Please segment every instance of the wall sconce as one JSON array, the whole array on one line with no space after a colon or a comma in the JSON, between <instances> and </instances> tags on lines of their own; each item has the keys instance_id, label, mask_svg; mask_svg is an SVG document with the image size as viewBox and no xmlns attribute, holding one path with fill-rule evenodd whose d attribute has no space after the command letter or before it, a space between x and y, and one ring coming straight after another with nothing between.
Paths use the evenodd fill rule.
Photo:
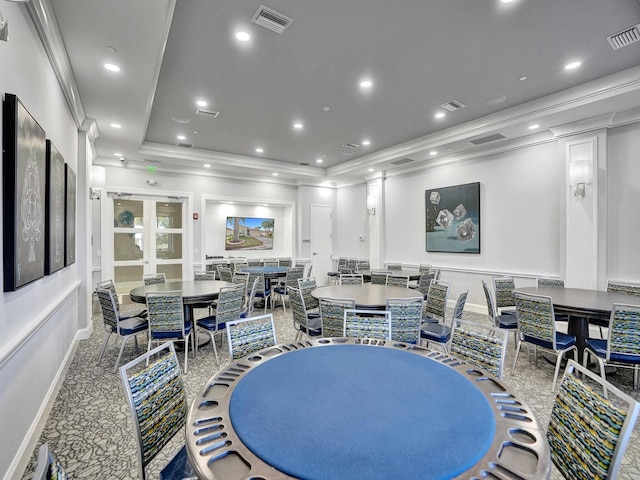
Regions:
<instances>
[{"instance_id":1,"label":"wall sconce","mask_svg":"<svg viewBox=\"0 0 640 480\"><path fill-rule=\"evenodd\" d=\"M90 197L89 195L90 200L100 200L101 193L101 189L99 188L90 187Z\"/></svg>"},{"instance_id":2,"label":"wall sconce","mask_svg":"<svg viewBox=\"0 0 640 480\"><path fill-rule=\"evenodd\" d=\"M367 195L367 208L369 215L375 215L375 211L377 206L377 197L374 195Z\"/></svg>"},{"instance_id":3,"label":"wall sconce","mask_svg":"<svg viewBox=\"0 0 640 480\"><path fill-rule=\"evenodd\" d=\"M591 160L577 160L569 163L569 167L570 185L575 185L574 196L578 198L584 198L585 194L585 185L591 183Z\"/></svg>"}]
</instances>

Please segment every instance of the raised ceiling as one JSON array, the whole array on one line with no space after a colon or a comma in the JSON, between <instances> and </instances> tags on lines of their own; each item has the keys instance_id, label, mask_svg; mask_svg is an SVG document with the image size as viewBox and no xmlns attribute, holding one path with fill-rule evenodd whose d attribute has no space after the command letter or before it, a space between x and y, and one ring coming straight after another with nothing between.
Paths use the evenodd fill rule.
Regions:
<instances>
[{"instance_id":1,"label":"raised ceiling","mask_svg":"<svg viewBox=\"0 0 640 480\"><path fill-rule=\"evenodd\" d=\"M143 168L151 163L161 171L182 171L292 183L353 182L381 172L406 171L502 142L522 141L527 136L549 137L563 124L601 115L621 115L640 107L640 42L614 50L606 38L640 23L639 0L517 0L507 3L496 0L399 1L375 0L266 0L264 5L294 20L282 35L250 21L262 2L217 0L84 0L51 0L86 117L97 120L97 165L121 164L114 154L123 154L127 168ZM207 101L206 110L219 112L218 116L196 114L198 99ZM453 100L465 106L451 112L440 106ZM234 35L239 29L251 34L248 42L239 42ZM102 65L108 62L120 65L120 73L107 72ZM563 69L571 61L583 62L578 69ZM359 87L363 78L373 81L369 89ZM301 131L293 128L294 121L305 124ZM433 116L438 112L447 113L441 120Z\"/></svg>"}]
</instances>

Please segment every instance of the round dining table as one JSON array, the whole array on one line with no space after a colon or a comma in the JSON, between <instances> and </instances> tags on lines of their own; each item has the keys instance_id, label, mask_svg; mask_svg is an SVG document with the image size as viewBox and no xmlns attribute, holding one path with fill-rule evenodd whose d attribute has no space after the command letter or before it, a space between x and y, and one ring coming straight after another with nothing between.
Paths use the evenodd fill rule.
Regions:
<instances>
[{"instance_id":1,"label":"round dining table","mask_svg":"<svg viewBox=\"0 0 640 480\"><path fill-rule=\"evenodd\" d=\"M417 290L401 287L381 285L365 283L360 285L331 285L317 288L311 291L311 295L317 299L323 298L344 299L354 299L356 308L367 309L382 309L386 308L387 299L392 298L407 298L422 297L421 293Z\"/></svg>"},{"instance_id":2,"label":"round dining table","mask_svg":"<svg viewBox=\"0 0 640 480\"><path fill-rule=\"evenodd\" d=\"M551 462L545 431L522 398L499 380L474 366L437 351L400 342L357 338L325 338L269 347L232 362L202 386L191 404L186 426L186 447L190 461L199 479L232 480L250 479L275 480L298 478L323 480L346 479L384 480L394 478L448 479L493 478L545 479L549 477Z\"/></svg>"}]
</instances>

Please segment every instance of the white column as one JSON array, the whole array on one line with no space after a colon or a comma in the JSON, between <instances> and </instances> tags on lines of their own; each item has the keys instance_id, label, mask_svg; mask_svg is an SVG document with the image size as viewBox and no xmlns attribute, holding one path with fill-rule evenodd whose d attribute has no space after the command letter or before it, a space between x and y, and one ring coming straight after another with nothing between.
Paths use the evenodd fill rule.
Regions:
<instances>
[{"instance_id":1,"label":"white column","mask_svg":"<svg viewBox=\"0 0 640 480\"><path fill-rule=\"evenodd\" d=\"M381 177L367 182L367 203L372 199L376 202L374 210L369 209L369 258L372 269L382 268L384 261L384 217L385 213L384 204L384 178Z\"/></svg>"}]
</instances>

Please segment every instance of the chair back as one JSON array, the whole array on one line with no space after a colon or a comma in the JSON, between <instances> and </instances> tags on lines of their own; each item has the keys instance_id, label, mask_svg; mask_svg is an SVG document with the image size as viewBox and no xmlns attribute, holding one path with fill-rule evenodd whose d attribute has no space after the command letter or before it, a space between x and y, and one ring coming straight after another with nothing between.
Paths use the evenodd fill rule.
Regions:
<instances>
[{"instance_id":1,"label":"chair back","mask_svg":"<svg viewBox=\"0 0 640 480\"><path fill-rule=\"evenodd\" d=\"M339 257L337 268L340 269L340 267L347 267L348 257Z\"/></svg>"},{"instance_id":2,"label":"chair back","mask_svg":"<svg viewBox=\"0 0 640 480\"><path fill-rule=\"evenodd\" d=\"M292 259L290 258L282 258L278 259L278 266L283 267L291 267L292 265Z\"/></svg>"},{"instance_id":3,"label":"chair back","mask_svg":"<svg viewBox=\"0 0 640 480\"><path fill-rule=\"evenodd\" d=\"M235 360L268 347L275 346L277 342L273 318L273 315L269 313L264 315L232 321L227 324L227 332L231 358Z\"/></svg>"},{"instance_id":4,"label":"chair back","mask_svg":"<svg viewBox=\"0 0 640 480\"><path fill-rule=\"evenodd\" d=\"M118 313L117 305L111 290L100 288L96 288L96 293L99 300L102 312L104 325L107 330L111 332L119 332Z\"/></svg>"},{"instance_id":5,"label":"chair back","mask_svg":"<svg viewBox=\"0 0 640 480\"><path fill-rule=\"evenodd\" d=\"M299 330L307 331L308 323L307 311L304 298L299 288L289 287L288 289L290 305L292 311L294 327Z\"/></svg>"},{"instance_id":6,"label":"chair back","mask_svg":"<svg viewBox=\"0 0 640 480\"><path fill-rule=\"evenodd\" d=\"M116 310L119 315L120 304L119 303L119 297L118 297L114 282L110 279L103 281L97 283L97 288L106 289L110 290L113 296L114 302L115 300Z\"/></svg>"},{"instance_id":7,"label":"chair back","mask_svg":"<svg viewBox=\"0 0 640 480\"><path fill-rule=\"evenodd\" d=\"M241 283L232 286L222 287L219 292L217 305L216 306L216 330L222 325L240 318L244 301L245 291L245 285Z\"/></svg>"},{"instance_id":8,"label":"chair back","mask_svg":"<svg viewBox=\"0 0 640 480\"><path fill-rule=\"evenodd\" d=\"M534 295L517 292L515 296L516 309L518 321L518 330L525 341L541 344L544 342L552 345L553 350L556 350L556 335L553 305L551 297L539 295Z\"/></svg>"},{"instance_id":9,"label":"chair back","mask_svg":"<svg viewBox=\"0 0 640 480\"><path fill-rule=\"evenodd\" d=\"M621 282L608 280L606 288L607 292L614 293L619 293L623 294L630 295L640 296L640 284L629 283L627 282Z\"/></svg>"},{"instance_id":10,"label":"chair back","mask_svg":"<svg viewBox=\"0 0 640 480\"><path fill-rule=\"evenodd\" d=\"M43 443L39 448L37 462L32 480L66 480L68 477L64 469L61 464L53 454L49 448L48 443Z\"/></svg>"},{"instance_id":11,"label":"chair back","mask_svg":"<svg viewBox=\"0 0 640 480\"><path fill-rule=\"evenodd\" d=\"M340 284L343 285L361 285L364 283L363 276L362 274L346 274L344 273L340 275Z\"/></svg>"},{"instance_id":12,"label":"chair back","mask_svg":"<svg viewBox=\"0 0 640 480\"><path fill-rule=\"evenodd\" d=\"M162 284L166 283L166 276L164 272L159 272L161 273L151 274L144 274L143 277L143 281L144 285Z\"/></svg>"},{"instance_id":13,"label":"chair back","mask_svg":"<svg viewBox=\"0 0 640 480\"><path fill-rule=\"evenodd\" d=\"M459 295L454 308L453 319L461 319L464 309L468 295L468 290Z\"/></svg>"},{"instance_id":14,"label":"chair back","mask_svg":"<svg viewBox=\"0 0 640 480\"><path fill-rule=\"evenodd\" d=\"M216 279L216 275L215 271L211 270L213 271L198 271L194 272L194 281L215 281Z\"/></svg>"},{"instance_id":15,"label":"chair back","mask_svg":"<svg viewBox=\"0 0 640 480\"><path fill-rule=\"evenodd\" d=\"M267 267L278 267L279 265L279 260L275 258L271 258L267 259L264 259L264 266Z\"/></svg>"},{"instance_id":16,"label":"chair back","mask_svg":"<svg viewBox=\"0 0 640 480\"><path fill-rule=\"evenodd\" d=\"M233 271L230 267L221 265L219 265L218 268L218 277L221 281L232 282L233 280Z\"/></svg>"},{"instance_id":17,"label":"chair back","mask_svg":"<svg viewBox=\"0 0 640 480\"><path fill-rule=\"evenodd\" d=\"M390 315L389 311L373 310L344 309L344 325L343 336L349 338L369 338L383 340L391 340L391 334Z\"/></svg>"},{"instance_id":18,"label":"chair back","mask_svg":"<svg viewBox=\"0 0 640 480\"><path fill-rule=\"evenodd\" d=\"M314 297L311 294L312 291L317 288L317 283L315 277L306 277L298 280L298 286L303 296L307 310L311 310L317 308L319 305L319 301Z\"/></svg>"},{"instance_id":19,"label":"chair back","mask_svg":"<svg viewBox=\"0 0 640 480\"><path fill-rule=\"evenodd\" d=\"M419 273L427 273L431 271L431 265L429 264L419 264L419 268L418 269Z\"/></svg>"},{"instance_id":20,"label":"chair back","mask_svg":"<svg viewBox=\"0 0 640 480\"><path fill-rule=\"evenodd\" d=\"M547 433L551 454L551 459L565 479L573 479L616 478L623 456L638 416L640 404L605 380L569 359L552 411ZM615 400L604 398L600 389L616 396Z\"/></svg>"},{"instance_id":21,"label":"chair back","mask_svg":"<svg viewBox=\"0 0 640 480\"><path fill-rule=\"evenodd\" d=\"M249 266L247 260L245 259L235 259L231 264L231 266L232 272L242 270L240 269L246 268Z\"/></svg>"},{"instance_id":22,"label":"chair back","mask_svg":"<svg viewBox=\"0 0 640 480\"><path fill-rule=\"evenodd\" d=\"M432 280L430 284L427 297L424 308L426 314L434 318L440 317L443 322L446 316L446 311L450 285L447 283L436 280Z\"/></svg>"},{"instance_id":23,"label":"chair back","mask_svg":"<svg viewBox=\"0 0 640 480\"><path fill-rule=\"evenodd\" d=\"M337 299L321 298L319 301L320 314L322 325L322 337L342 337L344 333L344 311L347 309L355 309L355 301L350 299Z\"/></svg>"},{"instance_id":24,"label":"chair back","mask_svg":"<svg viewBox=\"0 0 640 480\"><path fill-rule=\"evenodd\" d=\"M120 368L120 374L135 426L140 462L141 479L145 479L145 468L171 439L184 428L188 409L186 392L173 343L169 342L151 350ZM151 358L156 359L148 364Z\"/></svg>"},{"instance_id":25,"label":"chair back","mask_svg":"<svg viewBox=\"0 0 640 480\"><path fill-rule=\"evenodd\" d=\"M148 312L149 334L152 339L163 338L185 338L185 332L184 313L182 295L182 291L167 291L165 292L148 292L146 295L146 300Z\"/></svg>"},{"instance_id":26,"label":"chair back","mask_svg":"<svg viewBox=\"0 0 640 480\"><path fill-rule=\"evenodd\" d=\"M356 263L356 271L359 270L370 270L370 263L369 259L358 259Z\"/></svg>"},{"instance_id":27,"label":"chair back","mask_svg":"<svg viewBox=\"0 0 640 480\"><path fill-rule=\"evenodd\" d=\"M488 314L491 319L495 324L496 315L496 311L492 293L487 283L482 279L483 292L484 290L487 306Z\"/></svg>"},{"instance_id":28,"label":"chair back","mask_svg":"<svg viewBox=\"0 0 640 480\"><path fill-rule=\"evenodd\" d=\"M389 298L386 302L386 311L390 312L391 330L391 340L414 344L418 344L420 337L420 329L422 318L423 306L424 300L422 296L411 298Z\"/></svg>"},{"instance_id":29,"label":"chair back","mask_svg":"<svg viewBox=\"0 0 640 480\"><path fill-rule=\"evenodd\" d=\"M426 271L421 273L418 283L417 289L422 293L425 298L428 294L429 288L432 280L436 280L435 276L435 272Z\"/></svg>"},{"instance_id":30,"label":"chair back","mask_svg":"<svg viewBox=\"0 0 640 480\"><path fill-rule=\"evenodd\" d=\"M542 288L564 288L565 286L564 278L554 277L537 277L536 281L537 283L537 287Z\"/></svg>"},{"instance_id":31,"label":"chair back","mask_svg":"<svg viewBox=\"0 0 640 480\"><path fill-rule=\"evenodd\" d=\"M260 271L256 272L250 272L249 275L249 279L248 281L250 285L255 279L258 279L258 282L256 290L256 294L264 294L265 290L265 280L263 271Z\"/></svg>"},{"instance_id":32,"label":"chair back","mask_svg":"<svg viewBox=\"0 0 640 480\"><path fill-rule=\"evenodd\" d=\"M288 267L287 272L284 282L284 287L289 287L298 288L298 280L303 278L304 266L298 266L294 267Z\"/></svg>"},{"instance_id":33,"label":"chair back","mask_svg":"<svg viewBox=\"0 0 640 480\"><path fill-rule=\"evenodd\" d=\"M502 308L515 306L515 298L513 290L515 289L515 284L512 276L498 276L493 278L494 287L496 298L496 308L498 311Z\"/></svg>"},{"instance_id":34,"label":"chair back","mask_svg":"<svg viewBox=\"0 0 640 480\"><path fill-rule=\"evenodd\" d=\"M405 276L397 275L390 274L387 278L387 285L390 286L395 286L399 287L408 288L409 282L409 276Z\"/></svg>"},{"instance_id":35,"label":"chair back","mask_svg":"<svg viewBox=\"0 0 640 480\"><path fill-rule=\"evenodd\" d=\"M356 258L349 258L347 261L347 267L350 271L351 273L355 273L355 272L357 269L357 265L358 259Z\"/></svg>"},{"instance_id":36,"label":"chair back","mask_svg":"<svg viewBox=\"0 0 640 480\"><path fill-rule=\"evenodd\" d=\"M611 313L608 332L608 337L606 357L606 362L616 361L625 362L625 360L636 364L640 361L640 305L636 305L614 304Z\"/></svg>"},{"instance_id":37,"label":"chair back","mask_svg":"<svg viewBox=\"0 0 640 480\"><path fill-rule=\"evenodd\" d=\"M248 291L249 280L250 276L248 272L243 272L235 271L232 276L232 283L242 285L243 287L243 296L247 296L246 295Z\"/></svg>"},{"instance_id":38,"label":"chair back","mask_svg":"<svg viewBox=\"0 0 640 480\"><path fill-rule=\"evenodd\" d=\"M247 265L250 267L259 267L264 265L262 260L260 259L248 259L247 261Z\"/></svg>"},{"instance_id":39,"label":"chair back","mask_svg":"<svg viewBox=\"0 0 640 480\"><path fill-rule=\"evenodd\" d=\"M472 364L490 373L500 379L503 377L508 331L499 328L458 319L453 320L451 337L447 346L447 350L452 356Z\"/></svg>"},{"instance_id":40,"label":"chair back","mask_svg":"<svg viewBox=\"0 0 640 480\"><path fill-rule=\"evenodd\" d=\"M371 273L371 284L374 285L386 285L387 283L387 279L389 275L390 272L381 270L372 270Z\"/></svg>"},{"instance_id":41,"label":"chair back","mask_svg":"<svg viewBox=\"0 0 640 480\"><path fill-rule=\"evenodd\" d=\"M255 305L256 293L259 280L258 278L255 278L251 284L251 288L249 289L249 293L246 300L246 309L243 315L246 318L252 317Z\"/></svg>"},{"instance_id":42,"label":"chair back","mask_svg":"<svg viewBox=\"0 0 640 480\"><path fill-rule=\"evenodd\" d=\"M387 270L397 271L402 270L402 264L400 263L387 263L386 266Z\"/></svg>"}]
</instances>

